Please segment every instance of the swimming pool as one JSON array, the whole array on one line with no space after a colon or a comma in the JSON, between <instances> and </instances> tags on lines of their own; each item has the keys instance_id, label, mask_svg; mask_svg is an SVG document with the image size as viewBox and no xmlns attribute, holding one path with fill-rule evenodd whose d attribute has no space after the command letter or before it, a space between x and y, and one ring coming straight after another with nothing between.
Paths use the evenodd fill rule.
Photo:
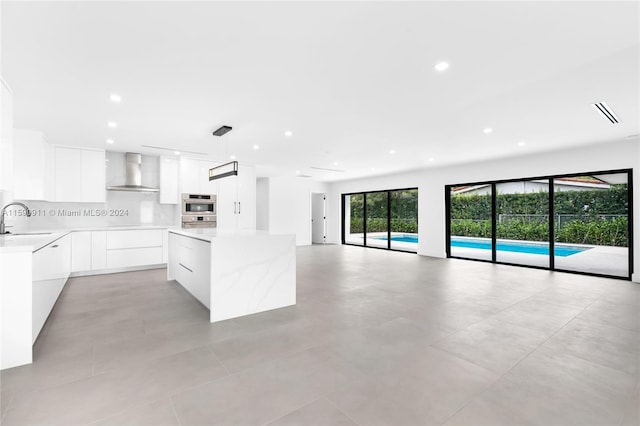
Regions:
<instances>
[{"instance_id":1,"label":"swimming pool","mask_svg":"<svg viewBox=\"0 0 640 426\"><path fill-rule=\"evenodd\" d=\"M549 248L548 243L524 242L526 241L512 242L506 242L498 241L496 249L502 251L543 255L549 255ZM454 247L478 249L487 250L491 250L491 241L484 239L467 239L451 237L451 246ZM554 246L554 255L560 257L565 257L590 249L587 247L566 246ZM391 241L414 243L418 243L418 235L395 235L391 237ZM386 237L379 237L378 240L386 240Z\"/></svg>"}]
</instances>

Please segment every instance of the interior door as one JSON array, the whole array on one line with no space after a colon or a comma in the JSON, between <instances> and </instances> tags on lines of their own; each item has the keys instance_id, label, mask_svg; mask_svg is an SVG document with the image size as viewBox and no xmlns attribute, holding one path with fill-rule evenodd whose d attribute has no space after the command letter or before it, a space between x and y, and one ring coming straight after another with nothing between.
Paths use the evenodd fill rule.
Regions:
<instances>
[{"instance_id":1,"label":"interior door","mask_svg":"<svg viewBox=\"0 0 640 426\"><path fill-rule=\"evenodd\" d=\"M311 193L312 215L312 243L323 244L326 242L326 235L325 231L326 227L325 198L325 194Z\"/></svg>"}]
</instances>

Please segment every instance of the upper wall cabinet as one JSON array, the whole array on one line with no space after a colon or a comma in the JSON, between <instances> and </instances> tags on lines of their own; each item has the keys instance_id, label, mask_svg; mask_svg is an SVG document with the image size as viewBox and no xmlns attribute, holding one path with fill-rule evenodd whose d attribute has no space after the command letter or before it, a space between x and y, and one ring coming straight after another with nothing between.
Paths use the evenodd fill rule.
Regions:
<instances>
[{"instance_id":1,"label":"upper wall cabinet","mask_svg":"<svg viewBox=\"0 0 640 426\"><path fill-rule=\"evenodd\" d=\"M159 169L160 179L160 185L159 202L162 204L178 204L180 196L179 193L179 162L177 157L167 157L161 156L160 159Z\"/></svg>"},{"instance_id":2,"label":"upper wall cabinet","mask_svg":"<svg viewBox=\"0 0 640 426\"><path fill-rule=\"evenodd\" d=\"M0 169L0 191L11 191L13 187L13 110L12 91L0 77Z\"/></svg>"},{"instance_id":3,"label":"upper wall cabinet","mask_svg":"<svg viewBox=\"0 0 640 426\"><path fill-rule=\"evenodd\" d=\"M181 193L198 194L216 194L217 190L216 181L208 181L208 172L210 168L214 167L219 164L213 162L194 159L182 158L180 160L180 171Z\"/></svg>"},{"instance_id":4,"label":"upper wall cabinet","mask_svg":"<svg viewBox=\"0 0 640 426\"><path fill-rule=\"evenodd\" d=\"M13 171L14 181L13 188L14 198L20 200L49 200L53 198L53 149L46 141L42 132L28 130L14 129Z\"/></svg>"},{"instance_id":5,"label":"upper wall cabinet","mask_svg":"<svg viewBox=\"0 0 640 426\"><path fill-rule=\"evenodd\" d=\"M89 202L104 203L106 198L105 177L105 151L56 146L55 151L55 202Z\"/></svg>"}]
</instances>

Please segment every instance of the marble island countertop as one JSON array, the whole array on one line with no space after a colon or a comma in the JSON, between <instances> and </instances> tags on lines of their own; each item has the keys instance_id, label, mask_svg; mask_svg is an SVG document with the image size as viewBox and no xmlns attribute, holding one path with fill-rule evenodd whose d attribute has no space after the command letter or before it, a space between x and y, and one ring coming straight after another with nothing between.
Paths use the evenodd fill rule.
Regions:
<instances>
[{"instance_id":1,"label":"marble island countertop","mask_svg":"<svg viewBox=\"0 0 640 426\"><path fill-rule=\"evenodd\" d=\"M283 234L275 234L268 231L256 230L221 230L214 228L188 228L186 229L178 227L170 227L168 232L200 240L207 242L211 242L215 239L228 238L246 238L265 237L277 235L285 235Z\"/></svg>"},{"instance_id":2,"label":"marble island countertop","mask_svg":"<svg viewBox=\"0 0 640 426\"><path fill-rule=\"evenodd\" d=\"M0 253L16 252L27 251L34 252L64 236L72 232L91 231L139 230L154 229L167 229L171 226L153 225L136 225L124 226L118 225L116 226L87 227L67 229L29 230L10 234L0 235Z\"/></svg>"}]
</instances>

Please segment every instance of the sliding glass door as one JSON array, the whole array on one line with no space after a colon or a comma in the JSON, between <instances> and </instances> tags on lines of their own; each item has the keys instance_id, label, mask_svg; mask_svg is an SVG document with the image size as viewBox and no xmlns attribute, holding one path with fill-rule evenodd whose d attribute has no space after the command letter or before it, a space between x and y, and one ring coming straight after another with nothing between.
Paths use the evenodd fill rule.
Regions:
<instances>
[{"instance_id":1,"label":"sliding glass door","mask_svg":"<svg viewBox=\"0 0 640 426\"><path fill-rule=\"evenodd\" d=\"M549 179L536 179L496 183L496 262L544 267L550 267L549 242Z\"/></svg>"},{"instance_id":2,"label":"sliding glass door","mask_svg":"<svg viewBox=\"0 0 640 426\"><path fill-rule=\"evenodd\" d=\"M359 245L364 245L364 194L352 194L348 195L345 195L343 199L344 212L343 217L343 227L344 225L343 238L345 243Z\"/></svg>"},{"instance_id":3,"label":"sliding glass door","mask_svg":"<svg viewBox=\"0 0 640 426\"><path fill-rule=\"evenodd\" d=\"M629 194L627 173L614 173L554 178L555 257L555 269L593 273L625 277L629 276Z\"/></svg>"},{"instance_id":4,"label":"sliding glass door","mask_svg":"<svg viewBox=\"0 0 640 426\"><path fill-rule=\"evenodd\" d=\"M450 256L484 260L492 261L492 184L471 186L454 186L449 189L450 207Z\"/></svg>"},{"instance_id":5,"label":"sliding glass door","mask_svg":"<svg viewBox=\"0 0 640 426\"><path fill-rule=\"evenodd\" d=\"M446 186L447 202L447 256L454 257L612 277L630 278L632 273L632 209L631 170L612 171L550 176L534 178L452 185Z\"/></svg>"},{"instance_id":6,"label":"sliding glass door","mask_svg":"<svg viewBox=\"0 0 640 426\"><path fill-rule=\"evenodd\" d=\"M395 250L417 252L418 236L418 189L409 189L407 190L398 190L389 192L390 202L390 227L391 235L390 248Z\"/></svg>"},{"instance_id":7,"label":"sliding glass door","mask_svg":"<svg viewBox=\"0 0 640 426\"><path fill-rule=\"evenodd\" d=\"M385 190L384 192L373 192L365 194L366 200L366 246L371 247L388 248L388 233L389 229L388 224L388 194Z\"/></svg>"},{"instance_id":8,"label":"sliding glass door","mask_svg":"<svg viewBox=\"0 0 640 426\"><path fill-rule=\"evenodd\" d=\"M343 194L342 200L343 210L343 244L358 245L377 248L413 252L417 252L418 240L418 189L414 188L365 192L361 193Z\"/></svg>"}]
</instances>

